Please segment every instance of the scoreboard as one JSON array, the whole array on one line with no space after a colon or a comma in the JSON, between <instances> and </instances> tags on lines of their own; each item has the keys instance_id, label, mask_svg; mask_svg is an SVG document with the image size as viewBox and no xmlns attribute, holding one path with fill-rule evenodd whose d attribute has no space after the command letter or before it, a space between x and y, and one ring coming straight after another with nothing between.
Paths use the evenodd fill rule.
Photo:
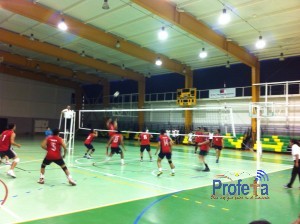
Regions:
<instances>
[{"instance_id":1,"label":"scoreboard","mask_svg":"<svg viewBox=\"0 0 300 224\"><path fill-rule=\"evenodd\" d=\"M185 88L183 89L177 89L177 105L182 106L192 106L196 105L196 100L197 92L196 88Z\"/></svg>"}]
</instances>

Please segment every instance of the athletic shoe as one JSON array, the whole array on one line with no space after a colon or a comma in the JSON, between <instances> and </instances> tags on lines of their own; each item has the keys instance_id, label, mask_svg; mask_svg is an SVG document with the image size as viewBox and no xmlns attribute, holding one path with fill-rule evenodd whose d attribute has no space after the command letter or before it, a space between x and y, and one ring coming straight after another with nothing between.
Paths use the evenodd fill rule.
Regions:
<instances>
[{"instance_id":1,"label":"athletic shoe","mask_svg":"<svg viewBox=\"0 0 300 224\"><path fill-rule=\"evenodd\" d=\"M13 170L8 170L7 175L12 176L10 177L16 178L16 177Z\"/></svg>"},{"instance_id":2,"label":"athletic shoe","mask_svg":"<svg viewBox=\"0 0 300 224\"><path fill-rule=\"evenodd\" d=\"M175 173L172 173L169 175L174 176L175 176Z\"/></svg>"},{"instance_id":3,"label":"athletic shoe","mask_svg":"<svg viewBox=\"0 0 300 224\"><path fill-rule=\"evenodd\" d=\"M6 160L5 165L11 165L12 163L8 161L7 162Z\"/></svg>"},{"instance_id":4,"label":"athletic shoe","mask_svg":"<svg viewBox=\"0 0 300 224\"><path fill-rule=\"evenodd\" d=\"M209 172L211 170L208 168L203 169L205 170L201 170L204 172Z\"/></svg>"},{"instance_id":5,"label":"athletic shoe","mask_svg":"<svg viewBox=\"0 0 300 224\"><path fill-rule=\"evenodd\" d=\"M157 174L157 178L158 177L164 173L161 171L160 170Z\"/></svg>"},{"instance_id":6,"label":"athletic shoe","mask_svg":"<svg viewBox=\"0 0 300 224\"><path fill-rule=\"evenodd\" d=\"M38 182L36 183L43 184L44 184L44 178L40 178Z\"/></svg>"},{"instance_id":7,"label":"athletic shoe","mask_svg":"<svg viewBox=\"0 0 300 224\"><path fill-rule=\"evenodd\" d=\"M143 162L143 159L141 159L140 162Z\"/></svg>"},{"instance_id":8,"label":"athletic shoe","mask_svg":"<svg viewBox=\"0 0 300 224\"><path fill-rule=\"evenodd\" d=\"M87 158L87 155L84 155L83 158Z\"/></svg>"},{"instance_id":9,"label":"athletic shoe","mask_svg":"<svg viewBox=\"0 0 300 224\"><path fill-rule=\"evenodd\" d=\"M152 158L151 157L150 162L153 162Z\"/></svg>"},{"instance_id":10,"label":"athletic shoe","mask_svg":"<svg viewBox=\"0 0 300 224\"><path fill-rule=\"evenodd\" d=\"M93 158L89 155L87 155L86 157L87 159L91 159Z\"/></svg>"},{"instance_id":11,"label":"athletic shoe","mask_svg":"<svg viewBox=\"0 0 300 224\"><path fill-rule=\"evenodd\" d=\"M219 159L218 160L217 158L216 163L219 163Z\"/></svg>"},{"instance_id":12,"label":"athletic shoe","mask_svg":"<svg viewBox=\"0 0 300 224\"><path fill-rule=\"evenodd\" d=\"M70 185L75 186L76 186L76 182L72 179L68 179Z\"/></svg>"},{"instance_id":13,"label":"athletic shoe","mask_svg":"<svg viewBox=\"0 0 300 224\"><path fill-rule=\"evenodd\" d=\"M287 184L288 185L284 185L284 188L287 189L291 189L292 187L291 186Z\"/></svg>"}]
</instances>

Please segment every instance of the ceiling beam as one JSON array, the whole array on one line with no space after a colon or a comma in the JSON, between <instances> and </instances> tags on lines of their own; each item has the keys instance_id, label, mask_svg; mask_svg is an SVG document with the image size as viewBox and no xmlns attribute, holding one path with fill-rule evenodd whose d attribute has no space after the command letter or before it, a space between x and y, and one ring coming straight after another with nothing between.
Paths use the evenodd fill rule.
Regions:
<instances>
[{"instance_id":1,"label":"ceiling beam","mask_svg":"<svg viewBox=\"0 0 300 224\"><path fill-rule=\"evenodd\" d=\"M46 83L64 87L69 88L76 89L80 88L79 84L65 80L62 80L54 78L48 77L42 73L36 73L19 69L11 66L6 65L3 63L1 63L0 66L0 73L11 75L19 77L37 81L44 82Z\"/></svg>"},{"instance_id":2,"label":"ceiling beam","mask_svg":"<svg viewBox=\"0 0 300 224\"><path fill-rule=\"evenodd\" d=\"M61 16L60 12L54 10L46 7L39 4L38 3L34 4L34 1L22 0L16 0L10 1L4 0L0 0L0 5L2 8L23 16L51 26L56 27L58 23L61 19L63 17L68 25L68 32L99 44L113 49L124 53L143 60L152 63L154 63L158 56L158 54L147 49L141 47L133 43L128 42L119 37L103 31L66 15ZM162 55L159 55L163 63L162 67L174 72L185 75L183 72L184 68L186 72L191 74L191 70L188 66L174 60L172 60ZM120 47L116 49L116 43L118 40L120 43Z\"/></svg>"},{"instance_id":3,"label":"ceiling beam","mask_svg":"<svg viewBox=\"0 0 300 224\"><path fill-rule=\"evenodd\" d=\"M0 41L9 44L23 48L43 54L51 56L69 61L74 63L79 64L97 69L100 71L106 72L126 78L132 79L138 81L143 79L143 75L137 73L127 69L127 70L114 65L108 64L102 61L87 57L81 57L79 54L69 50L60 48L54 45L48 43L44 43L37 41L32 41L28 38L4 29L0 29Z\"/></svg>"},{"instance_id":4,"label":"ceiling beam","mask_svg":"<svg viewBox=\"0 0 300 224\"><path fill-rule=\"evenodd\" d=\"M173 5L167 1L160 1L138 0L131 0L136 4L148 10L153 13L177 26L198 38L208 43L213 46L237 59L243 63L251 67L255 67L258 60L255 56L249 53L243 48L232 42L227 41L225 37L218 34L210 28L203 23L199 21L194 17L186 13L182 12L178 12L175 5Z\"/></svg>"},{"instance_id":5,"label":"ceiling beam","mask_svg":"<svg viewBox=\"0 0 300 224\"><path fill-rule=\"evenodd\" d=\"M4 63L13 64L27 69L34 70L38 68L40 70L39 71L58 75L64 78L67 78L87 83L101 84L105 84L107 81L106 79L80 72L74 72L73 70L55 65L47 63L33 59L26 58L26 57L2 51L0 51L0 57L2 57Z\"/></svg>"}]
</instances>

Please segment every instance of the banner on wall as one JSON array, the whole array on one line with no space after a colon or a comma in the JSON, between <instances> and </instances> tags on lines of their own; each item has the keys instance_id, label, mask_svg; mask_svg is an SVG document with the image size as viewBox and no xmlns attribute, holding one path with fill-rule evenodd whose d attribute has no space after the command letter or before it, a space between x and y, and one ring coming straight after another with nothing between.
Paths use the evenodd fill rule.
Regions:
<instances>
[{"instance_id":1,"label":"banner on wall","mask_svg":"<svg viewBox=\"0 0 300 224\"><path fill-rule=\"evenodd\" d=\"M209 98L224 98L229 97L227 98L236 97L236 89L234 88L224 88L222 89L217 89L209 90Z\"/></svg>"}]
</instances>

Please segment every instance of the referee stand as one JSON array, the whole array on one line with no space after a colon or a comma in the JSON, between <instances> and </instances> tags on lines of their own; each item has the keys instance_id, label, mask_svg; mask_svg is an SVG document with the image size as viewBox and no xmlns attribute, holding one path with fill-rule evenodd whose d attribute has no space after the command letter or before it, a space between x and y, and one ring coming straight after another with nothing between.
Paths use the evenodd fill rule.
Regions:
<instances>
[{"instance_id":1,"label":"referee stand","mask_svg":"<svg viewBox=\"0 0 300 224\"><path fill-rule=\"evenodd\" d=\"M68 165L72 165L71 162L71 157L73 157L74 151L75 130L76 112L72 110L69 111L64 113L62 113L60 117L59 128L61 130L60 134L63 134L63 139L67 147L68 154L67 157L67 163ZM62 116L64 116L64 120L63 118Z\"/></svg>"}]
</instances>

